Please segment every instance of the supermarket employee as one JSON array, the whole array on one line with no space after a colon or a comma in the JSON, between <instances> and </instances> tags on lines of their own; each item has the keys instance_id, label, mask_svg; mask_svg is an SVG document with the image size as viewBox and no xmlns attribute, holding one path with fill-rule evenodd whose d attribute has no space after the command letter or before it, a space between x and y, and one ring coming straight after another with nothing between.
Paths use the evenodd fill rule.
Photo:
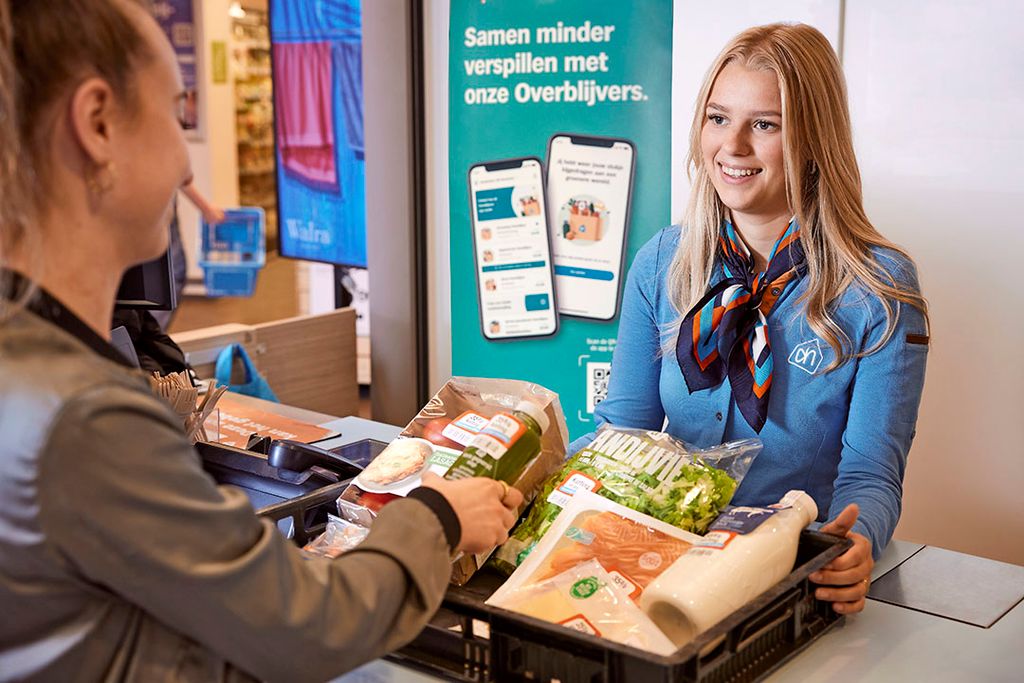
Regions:
<instances>
[{"instance_id":1,"label":"supermarket employee","mask_svg":"<svg viewBox=\"0 0 1024 683\"><path fill-rule=\"evenodd\" d=\"M117 286L126 267L153 258L167 249L167 223L173 193L190 179L186 147L177 118L183 91L172 49L140 0L77 0L73 3L0 0L0 249L3 314L0 335L0 681L159 681L326 680L412 640L438 607L449 579L451 551L478 552L504 539L521 497L493 480L429 481L428 486L384 508L363 545L337 560L305 557L267 521L259 521L241 491L218 488L202 469L175 416L151 395L145 378L126 369L107 338ZM28 287L35 292L27 302L19 300Z\"/></svg>"},{"instance_id":2,"label":"supermarket employee","mask_svg":"<svg viewBox=\"0 0 1024 683\"><path fill-rule=\"evenodd\" d=\"M709 69L699 95L690 140L693 187L684 225L663 229L639 251L627 278L608 395L595 412L596 423L660 430L667 417L667 432L701 448L756 435L765 445L734 497L734 504L761 505L777 502L789 489L803 489L814 497L829 532L850 537L853 547L815 576L817 595L843 614L862 610L873 562L889 541L900 515L903 477L923 387L928 341L927 313L910 256L879 233L865 215L840 63L824 35L807 25L776 24L749 29L730 41ZM571 452L581 449L593 436L572 443Z\"/></svg>"}]
</instances>

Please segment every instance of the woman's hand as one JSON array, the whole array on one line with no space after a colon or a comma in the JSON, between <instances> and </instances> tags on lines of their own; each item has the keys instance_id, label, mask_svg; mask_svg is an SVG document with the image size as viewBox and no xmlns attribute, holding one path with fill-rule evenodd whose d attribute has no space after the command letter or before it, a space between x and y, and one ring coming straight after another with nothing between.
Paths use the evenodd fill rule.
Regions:
<instances>
[{"instance_id":1,"label":"woman's hand","mask_svg":"<svg viewBox=\"0 0 1024 683\"><path fill-rule=\"evenodd\" d=\"M810 575L811 581L822 586L816 589L815 597L820 600L832 601L833 610L841 614L850 614L862 611L865 605L865 600L870 584L870 576L874 563L871 550L871 542L866 536L850 531L859 514L859 507L855 504L850 504L836 518L821 527L822 532L853 540L853 547L818 571Z\"/></svg>"},{"instance_id":2,"label":"woman's hand","mask_svg":"<svg viewBox=\"0 0 1024 683\"><path fill-rule=\"evenodd\" d=\"M458 550L470 553L477 553L488 551L507 540L509 530L516 520L518 507L523 501L522 493L500 481L484 478L472 478L450 481L428 472L423 477L422 485L438 490L447 500L457 515L461 528L461 538Z\"/></svg>"}]
</instances>

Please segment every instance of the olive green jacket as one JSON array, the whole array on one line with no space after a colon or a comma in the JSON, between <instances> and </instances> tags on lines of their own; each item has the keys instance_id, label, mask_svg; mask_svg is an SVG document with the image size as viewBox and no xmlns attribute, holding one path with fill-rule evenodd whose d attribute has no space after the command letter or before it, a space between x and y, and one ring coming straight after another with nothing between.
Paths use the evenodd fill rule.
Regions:
<instances>
[{"instance_id":1,"label":"olive green jacket","mask_svg":"<svg viewBox=\"0 0 1024 683\"><path fill-rule=\"evenodd\" d=\"M338 560L306 557L279 533L272 522L259 520L242 491L216 485L206 473L173 414L150 393L146 380L59 326L24 310L0 326L0 681L235 681L255 678L276 681L326 680L411 641L438 607L450 576L448 547L438 516L419 500L400 500L383 509L365 543Z\"/></svg>"}]
</instances>

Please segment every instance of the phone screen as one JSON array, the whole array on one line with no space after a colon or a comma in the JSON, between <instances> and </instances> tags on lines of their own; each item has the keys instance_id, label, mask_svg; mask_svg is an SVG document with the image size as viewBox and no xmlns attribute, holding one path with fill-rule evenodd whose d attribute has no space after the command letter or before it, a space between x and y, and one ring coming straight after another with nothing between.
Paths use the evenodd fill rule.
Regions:
<instances>
[{"instance_id":1,"label":"phone screen","mask_svg":"<svg viewBox=\"0 0 1024 683\"><path fill-rule=\"evenodd\" d=\"M549 221L559 314L604 320L614 319L618 311L622 268L627 235L635 149L630 141L556 134L549 142L547 195L549 200Z\"/></svg>"},{"instance_id":2,"label":"phone screen","mask_svg":"<svg viewBox=\"0 0 1024 683\"><path fill-rule=\"evenodd\" d=\"M470 183L477 281L483 336L491 340L554 335L558 326L547 223L541 162L534 157L474 165L470 170Z\"/></svg>"}]
</instances>

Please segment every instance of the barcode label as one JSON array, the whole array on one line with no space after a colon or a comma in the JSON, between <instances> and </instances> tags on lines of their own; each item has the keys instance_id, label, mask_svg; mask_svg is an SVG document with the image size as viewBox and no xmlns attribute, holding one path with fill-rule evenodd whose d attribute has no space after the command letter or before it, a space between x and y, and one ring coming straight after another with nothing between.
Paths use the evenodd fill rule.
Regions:
<instances>
[{"instance_id":1,"label":"barcode label","mask_svg":"<svg viewBox=\"0 0 1024 683\"><path fill-rule=\"evenodd\" d=\"M592 414L596 407L607 397L608 385L610 377L611 363L607 362L588 362L586 365L587 385L586 393L587 397L587 411Z\"/></svg>"}]
</instances>

